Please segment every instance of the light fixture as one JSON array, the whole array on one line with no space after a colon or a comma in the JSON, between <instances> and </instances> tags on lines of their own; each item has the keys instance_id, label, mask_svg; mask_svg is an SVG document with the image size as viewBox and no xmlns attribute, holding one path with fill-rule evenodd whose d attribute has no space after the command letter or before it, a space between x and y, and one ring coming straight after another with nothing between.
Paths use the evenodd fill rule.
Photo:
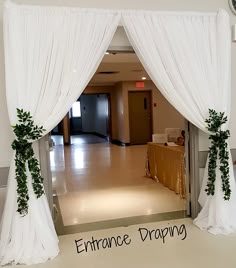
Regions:
<instances>
[{"instance_id":1,"label":"light fixture","mask_svg":"<svg viewBox=\"0 0 236 268\"><path fill-rule=\"evenodd\" d=\"M143 80L144 80L148 79L145 77L140 78Z\"/></svg>"},{"instance_id":2,"label":"light fixture","mask_svg":"<svg viewBox=\"0 0 236 268\"><path fill-rule=\"evenodd\" d=\"M107 51L107 52L104 53L107 55L111 54Z\"/></svg>"}]
</instances>

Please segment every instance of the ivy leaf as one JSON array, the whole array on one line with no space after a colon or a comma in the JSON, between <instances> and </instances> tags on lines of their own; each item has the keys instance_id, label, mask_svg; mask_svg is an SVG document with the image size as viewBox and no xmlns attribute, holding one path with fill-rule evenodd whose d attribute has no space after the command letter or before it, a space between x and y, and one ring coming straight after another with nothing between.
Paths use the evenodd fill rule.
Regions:
<instances>
[{"instance_id":1,"label":"ivy leaf","mask_svg":"<svg viewBox=\"0 0 236 268\"><path fill-rule=\"evenodd\" d=\"M229 130L223 131L220 127L228 121L227 116L225 116L224 112L217 113L214 109L209 109L209 117L205 121L207 124L207 128L212 134L208 137L211 142L211 146L209 148L209 152L208 175L208 179L207 186L205 190L208 195L215 195L215 187L217 160L218 155L219 155L221 176L222 184L222 190L224 194L224 200L230 200L231 192L229 181L229 154L228 149L227 140L230 136Z\"/></svg>"},{"instance_id":2,"label":"ivy leaf","mask_svg":"<svg viewBox=\"0 0 236 268\"><path fill-rule=\"evenodd\" d=\"M30 112L27 112L22 109L17 108L18 124L12 127L15 134L16 138L12 143L12 147L16 152L15 159L15 163L16 167L15 172L17 183L17 202L18 206L17 211L21 216L27 215L28 211L28 201L29 199L27 183L26 166L27 164L32 177L32 182L33 190L37 198L39 198L44 194L43 183L43 179L40 174L40 169L38 160L35 158L34 153L32 146L31 140L37 139L41 137L44 130L42 126L34 125Z\"/></svg>"}]
</instances>

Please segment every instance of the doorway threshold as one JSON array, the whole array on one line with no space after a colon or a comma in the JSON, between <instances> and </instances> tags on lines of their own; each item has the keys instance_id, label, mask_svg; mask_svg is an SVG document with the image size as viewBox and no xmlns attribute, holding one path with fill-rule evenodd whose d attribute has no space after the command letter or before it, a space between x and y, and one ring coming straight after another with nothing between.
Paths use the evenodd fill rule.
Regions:
<instances>
[{"instance_id":1,"label":"doorway threshold","mask_svg":"<svg viewBox=\"0 0 236 268\"><path fill-rule=\"evenodd\" d=\"M105 229L121 227L127 227L131 225L141 224L155 222L166 221L176 219L188 218L186 210L182 210L169 212L161 213L146 215L137 216L121 218L114 219L94 222L85 223L81 224L64 226L60 208L57 195L53 197L53 198L56 211L54 211L54 222L57 234L60 236L64 235L94 231Z\"/></svg>"}]
</instances>

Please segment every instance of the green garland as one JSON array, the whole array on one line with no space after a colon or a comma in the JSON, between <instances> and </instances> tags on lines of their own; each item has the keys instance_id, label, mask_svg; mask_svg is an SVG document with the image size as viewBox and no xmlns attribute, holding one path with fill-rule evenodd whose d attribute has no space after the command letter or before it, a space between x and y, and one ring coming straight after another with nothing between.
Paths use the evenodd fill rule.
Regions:
<instances>
[{"instance_id":1,"label":"green garland","mask_svg":"<svg viewBox=\"0 0 236 268\"><path fill-rule=\"evenodd\" d=\"M227 149L227 140L230 136L229 130L224 130L226 131L221 130L221 126L227 122L227 116L224 116L224 112L217 113L215 110L209 109L209 118L204 121L208 124L207 128L212 134L208 137L211 141L211 145L209 148L208 178L207 187L205 190L208 195L214 195L215 191L216 170L217 164L217 159L219 155L220 167L222 184L222 188L224 195L224 200L230 200L231 191L229 181L229 153Z\"/></svg>"},{"instance_id":2,"label":"green garland","mask_svg":"<svg viewBox=\"0 0 236 268\"><path fill-rule=\"evenodd\" d=\"M41 197L44 193L43 184L43 179L40 174L40 169L38 160L35 158L34 153L32 146L32 141L41 138L44 130L42 127L35 125L29 112L26 112L22 109L17 109L17 115L19 123L12 127L16 137L12 144L12 148L16 151L15 158L15 163L16 167L15 172L17 183L17 199L18 207L17 212L23 216L27 215L28 211L28 201L29 199L27 183L26 166L27 165L32 177L32 184L33 190L37 198Z\"/></svg>"}]
</instances>

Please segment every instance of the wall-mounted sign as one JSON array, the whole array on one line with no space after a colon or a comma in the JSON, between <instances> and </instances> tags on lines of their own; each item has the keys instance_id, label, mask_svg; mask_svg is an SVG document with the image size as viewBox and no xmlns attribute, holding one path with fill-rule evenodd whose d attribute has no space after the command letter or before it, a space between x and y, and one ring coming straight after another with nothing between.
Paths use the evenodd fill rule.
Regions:
<instances>
[{"instance_id":1,"label":"wall-mounted sign","mask_svg":"<svg viewBox=\"0 0 236 268\"><path fill-rule=\"evenodd\" d=\"M144 88L145 85L143 81L138 81L140 82L136 82L136 88Z\"/></svg>"}]
</instances>

